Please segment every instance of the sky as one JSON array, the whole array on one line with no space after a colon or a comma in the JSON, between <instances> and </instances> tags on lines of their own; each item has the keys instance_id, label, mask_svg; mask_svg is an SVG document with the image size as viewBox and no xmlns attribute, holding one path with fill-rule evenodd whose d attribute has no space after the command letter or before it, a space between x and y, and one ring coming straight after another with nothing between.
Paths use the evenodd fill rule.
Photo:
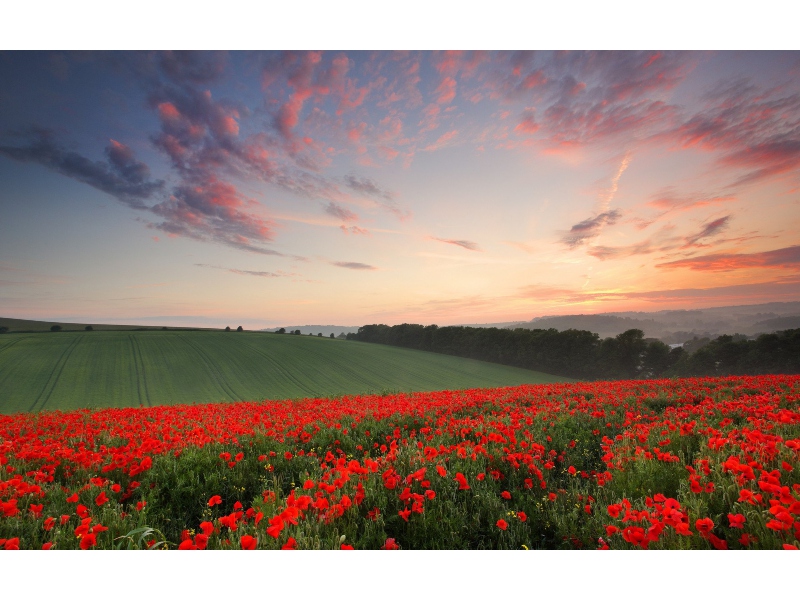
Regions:
<instances>
[{"instance_id":1,"label":"sky","mask_svg":"<svg viewBox=\"0 0 800 600\"><path fill-rule=\"evenodd\" d=\"M227 52L11 51L0 52L0 316L47 320L267 328L302 324L435 323L440 325L526 320L545 315L674 309L800 300L800 51L238 51Z\"/></svg>"}]
</instances>

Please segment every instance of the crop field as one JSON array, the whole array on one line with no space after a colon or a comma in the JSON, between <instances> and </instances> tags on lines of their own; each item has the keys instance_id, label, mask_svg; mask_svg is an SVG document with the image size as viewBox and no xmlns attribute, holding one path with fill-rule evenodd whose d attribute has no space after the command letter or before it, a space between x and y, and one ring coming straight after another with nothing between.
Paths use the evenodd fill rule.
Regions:
<instances>
[{"instance_id":1,"label":"crop field","mask_svg":"<svg viewBox=\"0 0 800 600\"><path fill-rule=\"evenodd\" d=\"M0 549L758 549L800 549L800 375L670 380L543 384L504 388L316 399L31 413L0 417Z\"/></svg>"},{"instance_id":2,"label":"crop field","mask_svg":"<svg viewBox=\"0 0 800 600\"><path fill-rule=\"evenodd\" d=\"M95 407L130 407L209 402L225 402L271 398L300 398L383 391L421 391L563 381L567 379L513 367L431 353L365 343L324 338L263 333L204 331L95 331L0 335L0 414Z\"/></svg>"}]
</instances>

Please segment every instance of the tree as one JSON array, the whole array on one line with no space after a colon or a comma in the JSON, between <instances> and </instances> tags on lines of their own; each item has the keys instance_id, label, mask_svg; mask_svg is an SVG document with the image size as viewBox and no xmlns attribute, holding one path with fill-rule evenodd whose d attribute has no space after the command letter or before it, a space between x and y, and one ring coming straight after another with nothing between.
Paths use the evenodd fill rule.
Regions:
<instances>
[{"instance_id":1,"label":"tree","mask_svg":"<svg viewBox=\"0 0 800 600\"><path fill-rule=\"evenodd\" d=\"M243 331L243 327L242 326L238 326L237 329L238 332L242 332Z\"/></svg>"},{"instance_id":2,"label":"tree","mask_svg":"<svg viewBox=\"0 0 800 600\"><path fill-rule=\"evenodd\" d=\"M333 339L335 338L334 333L331 333L329 337L331 338L329 339Z\"/></svg>"},{"instance_id":3,"label":"tree","mask_svg":"<svg viewBox=\"0 0 800 600\"><path fill-rule=\"evenodd\" d=\"M317 336L319 337L323 337L323 334L322 333L318 333Z\"/></svg>"},{"instance_id":4,"label":"tree","mask_svg":"<svg viewBox=\"0 0 800 600\"><path fill-rule=\"evenodd\" d=\"M50 329L51 331L56 332L61 331L61 326L59 325L52 325Z\"/></svg>"},{"instance_id":5,"label":"tree","mask_svg":"<svg viewBox=\"0 0 800 600\"><path fill-rule=\"evenodd\" d=\"M85 328L85 331L93 331L93 327L91 325L87 325Z\"/></svg>"},{"instance_id":6,"label":"tree","mask_svg":"<svg viewBox=\"0 0 800 600\"><path fill-rule=\"evenodd\" d=\"M226 332L232 331L231 330L230 326L226 326L225 329Z\"/></svg>"},{"instance_id":7,"label":"tree","mask_svg":"<svg viewBox=\"0 0 800 600\"><path fill-rule=\"evenodd\" d=\"M3 327L0 327L0 334L8 332L9 328L5 326L1 326Z\"/></svg>"},{"instance_id":8,"label":"tree","mask_svg":"<svg viewBox=\"0 0 800 600\"><path fill-rule=\"evenodd\" d=\"M163 328L162 326L162 330L166 330L165 331L168 329L165 325Z\"/></svg>"},{"instance_id":9,"label":"tree","mask_svg":"<svg viewBox=\"0 0 800 600\"><path fill-rule=\"evenodd\" d=\"M301 331L298 329L293 332L294 335L301 335Z\"/></svg>"},{"instance_id":10,"label":"tree","mask_svg":"<svg viewBox=\"0 0 800 600\"><path fill-rule=\"evenodd\" d=\"M282 327L275 333L284 334L286 333L286 329Z\"/></svg>"}]
</instances>

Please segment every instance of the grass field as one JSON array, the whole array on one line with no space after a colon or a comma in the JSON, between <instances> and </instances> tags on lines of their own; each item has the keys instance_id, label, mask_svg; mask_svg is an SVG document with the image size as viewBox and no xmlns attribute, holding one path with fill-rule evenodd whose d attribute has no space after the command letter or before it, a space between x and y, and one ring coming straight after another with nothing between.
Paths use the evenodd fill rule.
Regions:
<instances>
[{"instance_id":1,"label":"grass field","mask_svg":"<svg viewBox=\"0 0 800 600\"><path fill-rule=\"evenodd\" d=\"M568 379L522 369L455 357L373 344L316 337L244 332L186 331L84 331L51 333L9 334L0 335L0 414L60 409L65 410L89 407L123 407L325 396L394 390L401 392L500 386L563 381Z\"/></svg>"}]
</instances>

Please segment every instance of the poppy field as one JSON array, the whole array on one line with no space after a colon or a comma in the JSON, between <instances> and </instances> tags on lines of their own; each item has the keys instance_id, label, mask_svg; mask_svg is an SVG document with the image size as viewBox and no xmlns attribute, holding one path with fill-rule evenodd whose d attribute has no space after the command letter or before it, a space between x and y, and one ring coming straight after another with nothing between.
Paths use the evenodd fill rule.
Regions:
<instances>
[{"instance_id":1,"label":"poppy field","mask_svg":"<svg viewBox=\"0 0 800 600\"><path fill-rule=\"evenodd\" d=\"M800 376L769 376L546 384L502 388L277 401L46 412L0 416L0 549L796 549L800 548Z\"/></svg>"}]
</instances>

